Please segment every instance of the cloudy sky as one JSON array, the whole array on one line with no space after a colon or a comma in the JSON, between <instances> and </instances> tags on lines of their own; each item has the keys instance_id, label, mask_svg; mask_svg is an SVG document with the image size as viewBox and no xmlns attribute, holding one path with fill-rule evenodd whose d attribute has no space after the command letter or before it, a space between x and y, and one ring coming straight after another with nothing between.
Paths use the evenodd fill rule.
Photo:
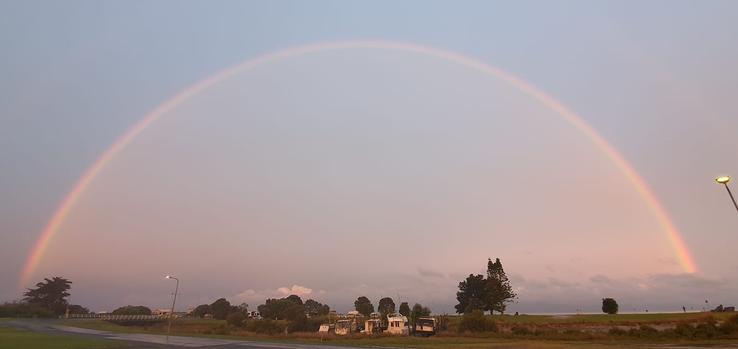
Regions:
<instances>
[{"instance_id":1,"label":"cloudy sky","mask_svg":"<svg viewBox=\"0 0 738 349\"><path fill-rule=\"evenodd\" d=\"M0 300L13 300L43 276L61 275L73 280L72 301L100 311L127 304L165 306L173 285L162 277L171 273L181 277L183 308L223 297L257 306L266 298L296 294L325 302L343 312L360 296L424 303L437 312L452 312L457 283L470 273L482 273L488 257L500 257L520 297L509 309L524 312L597 311L601 297L616 297L625 311L694 309L738 302L738 262L732 256L738 243L738 218L724 190L711 181L717 174L737 174L738 47L732 44L738 28L731 15L738 9L734 2L515 2L214 2L0 2L0 169ZM125 132L168 99L220 70L270 53L314 43L371 39L407 43L456 52L517 76L577 113L629 161L658 199L682 237L698 269L688 274L659 220L633 185L591 138L524 90L457 60L400 48L352 46L285 55L234 73L166 110L102 167L69 210L27 281L20 275L42 231L82 175Z\"/></svg>"}]
</instances>

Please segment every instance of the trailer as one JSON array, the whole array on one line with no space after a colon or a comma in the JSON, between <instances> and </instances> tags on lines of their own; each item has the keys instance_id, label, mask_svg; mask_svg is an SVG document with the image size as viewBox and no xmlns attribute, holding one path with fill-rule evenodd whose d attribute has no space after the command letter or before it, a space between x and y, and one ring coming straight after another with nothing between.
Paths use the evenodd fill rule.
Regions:
<instances>
[{"instance_id":1,"label":"trailer","mask_svg":"<svg viewBox=\"0 0 738 349\"><path fill-rule=\"evenodd\" d=\"M437 324L437 320L433 317L421 317L416 320L413 329L413 334L417 336L431 336L436 334Z\"/></svg>"}]
</instances>

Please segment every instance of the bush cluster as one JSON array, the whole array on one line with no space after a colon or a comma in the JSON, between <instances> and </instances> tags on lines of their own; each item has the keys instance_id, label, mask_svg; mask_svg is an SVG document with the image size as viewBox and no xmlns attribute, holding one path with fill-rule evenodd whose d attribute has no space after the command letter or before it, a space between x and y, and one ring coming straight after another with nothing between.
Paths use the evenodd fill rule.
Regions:
<instances>
[{"instance_id":1,"label":"bush cluster","mask_svg":"<svg viewBox=\"0 0 738 349\"><path fill-rule=\"evenodd\" d=\"M242 312L235 312L228 314L226 318L226 321L229 326L236 327L241 327L245 325L246 317Z\"/></svg>"},{"instance_id":2,"label":"bush cluster","mask_svg":"<svg viewBox=\"0 0 738 349\"><path fill-rule=\"evenodd\" d=\"M286 324L282 322L266 319L262 320L258 320L248 321L246 325L246 330L257 333L262 334L276 334L285 332Z\"/></svg>"},{"instance_id":3,"label":"bush cluster","mask_svg":"<svg viewBox=\"0 0 738 349\"><path fill-rule=\"evenodd\" d=\"M0 318L5 317L15 317L38 318L51 318L56 317L55 313L49 309L44 307L27 303L17 302L13 302L7 303L0 304Z\"/></svg>"},{"instance_id":4,"label":"bush cluster","mask_svg":"<svg viewBox=\"0 0 738 349\"><path fill-rule=\"evenodd\" d=\"M498 328L496 322L492 319L485 316L483 312L479 310L476 310L469 313L463 315L460 323L458 329L459 332L497 332Z\"/></svg>"}]
</instances>

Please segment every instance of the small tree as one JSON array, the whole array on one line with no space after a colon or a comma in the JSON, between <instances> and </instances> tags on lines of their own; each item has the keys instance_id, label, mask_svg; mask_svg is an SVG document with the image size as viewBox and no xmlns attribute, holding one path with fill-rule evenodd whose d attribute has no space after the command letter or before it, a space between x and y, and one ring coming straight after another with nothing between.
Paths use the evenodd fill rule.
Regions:
<instances>
[{"instance_id":1,"label":"small tree","mask_svg":"<svg viewBox=\"0 0 738 349\"><path fill-rule=\"evenodd\" d=\"M612 298L603 298L602 301L602 310L604 313L611 314L617 314L619 309L619 306L616 300Z\"/></svg>"},{"instance_id":2,"label":"small tree","mask_svg":"<svg viewBox=\"0 0 738 349\"><path fill-rule=\"evenodd\" d=\"M86 308L80 305L72 304L74 305L69 305L68 308L69 314L89 314L89 309Z\"/></svg>"},{"instance_id":3,"label":"small tree","mask_svg":"<svg viewBox=\"0 0 738 349\"><path fill-rule=\"evenodd\" d=\"M420 317L429 316L430 316L431 312L431 310L427 307L425 307L418 303L415 303L410 313L410 321L411 325L414 325Z\"/></svg>"},{"instance_id":4,"label":"small tree","mask_svg":"<svg viewBox=\"0 0 738 349\"><path fill-rule=\"evenodd\" d=\"M366 297L362 296L357 298L358 299L354 302L355 308L355 310L362 314L363 315L368 317L370 314L374 312L374 307L370 300Z\"/></svg>"},{"instance_id":5,"label":"small tree","mask_svg":"<svg viewBox=\"0 0 738 349\"><path fill-rule=\"evenodd\" d=\"M210 309L214 319L225 320L228 315L232 312L232 307L229 301L224 298L220 298L210 305Z\"/></svg>"},{"instance_id":6,"label":"small tree","mask_svg":"<svg viewBox=\"0 0 738 349\"><path fill-rule=\"evenodd\" d=\"M210 305L206 304L202 304L198 306L192 311L192 316L195 317L204 318L205 315L210 314L211 314Z\"/></svg>"},{"instance_id":7,"label":"small tree","mask_svg":"<svg viewBox=\"0 0 738 349\"><path fill-rule=\"evenodd\" d=\"M404 316L409 316L411 311L409 306L407 302L402 302L399 307L399 313Z\"/></svg>"}]
</instances>

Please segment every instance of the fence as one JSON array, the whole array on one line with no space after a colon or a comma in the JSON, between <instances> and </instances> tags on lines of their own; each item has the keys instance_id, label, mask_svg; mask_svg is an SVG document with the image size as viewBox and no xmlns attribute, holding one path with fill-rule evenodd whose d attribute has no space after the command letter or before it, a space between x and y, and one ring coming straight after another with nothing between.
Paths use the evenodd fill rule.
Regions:
<instances>
[{"instance_id":1,"label":"fence","mask_svg":"<svg viewBox=\"0 0 738 349\"><path fill-rule=\"evenodd\" d=\"M95 319L102 320L125 321L155 321L168 319L168 314L158 315L124 315L110 314L104 313L106 314L69 314L68 316L64 315L59 316L62 319ZM174 316L176 319L178 316L176 313Z\"/></svg>"}]
</instances>

